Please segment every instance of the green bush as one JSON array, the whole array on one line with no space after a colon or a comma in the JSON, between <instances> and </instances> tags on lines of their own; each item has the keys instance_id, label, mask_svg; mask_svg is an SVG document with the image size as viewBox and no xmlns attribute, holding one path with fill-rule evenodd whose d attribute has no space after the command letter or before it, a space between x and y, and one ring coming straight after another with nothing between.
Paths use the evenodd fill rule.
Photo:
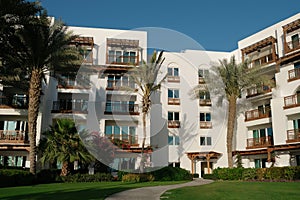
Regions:
<instances>
[{"instance_id":1,"label":"green bush","mask_svg":"<svg viewBox=\"0 0 300 200\"><path fill-rule=\"evenodd\" d=\"M199 178L199 174L195 173L194 175L193 173L193 178Z\"/></svg>"},{"instance_id":2,"label":"green bush","mask_svg":"<svg viewBox=\"0 0 300 200\"><path fill-rule=\"evenodd\" d=\"M257 177L257 173L255 168L245 168L243 169L242 180L255 180Z\"/></svg>"},{"instance_id":3,"label":"green bush","mask_svg":"<svg viewBox=\"0 0 300 200\"><path fill-rule=\"evenodd\" d=\"M214 169L213 173L217 179L226 180L242 180L243 176L243 169L245 168L216 168L218 169Z\"/></svg>"},{"instance_id":4,"label":"green bush","mask_svg":"<svg viewBox=\"0 0 300 200\"><path fill-rule=\"evenodd\" d=\"M156 181L175 181L188 180L192 180L193 178L193 176L186 170L181 168L173 167L165 167L155 171L151 172L151 173L154 177Z\"/></svg>"},{"instance_id":5,"label":"green bush","mask_svg":"<svg viewBox=\"0 0 300 200\"><path fill-rule=\"evenodd\" d=\"M88 174L79 174L79 173L77 174L69 175L65 177L61 177L61 178L63 182L103 182L112 181L113 179L112 175L108 173L97 173L92 175Z\"/></svg>"},{"instance_id":6,"label":"green bush","mask_svg":"<svg viewBox=\"0 0 300 200\"><path fill-rule=\"evenodd\" d=\"M1 169L0 172L0 187L8 187L26 185L30 185L35 183L35 179L34 175L29 172L29 171L13 169Z\"/></svg>"},{"instance_id":7,"label":"green bush","mask_svg":"<svg viewBox=\"0 0 300 200\"><path fill-rule=\"evenodd\" d=\"M58 169L44 169L38 172L36 177L37 179L37 183L51 183L60 182L62 181L60 175L60 171L62 170Z\"/></svg>"},{"instance_id":8,"label":"green bush","mask_svg":"<svg viewBox=\"0 0 300 200\"><path fill-rule=\"evenodd\" d=\"M154 181L154 176L150 174L126 174L122 176L122 182L129 182L134 183L143 182Z\"/></svg>"},{"instance_id":9,"label":"green bush","mask_svg":"<svg viewBox=\"0 0 300 200\"><path fill-rule=\"evenodd\" d=\"M216 176L213 174L204 174L202 175L203 179L217 180Z\"/></svg>"}]
</instances>

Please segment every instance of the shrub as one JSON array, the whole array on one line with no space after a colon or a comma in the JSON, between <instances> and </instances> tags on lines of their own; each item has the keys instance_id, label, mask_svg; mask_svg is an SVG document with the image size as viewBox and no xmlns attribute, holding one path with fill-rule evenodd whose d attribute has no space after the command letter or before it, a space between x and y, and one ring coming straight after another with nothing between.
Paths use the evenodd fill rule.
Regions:
<instances>
[{"instance_id":1,"label":"shrub","mask_svg":"<svg viewBox=\"0 0 300 200\"><path fill-rule=\"evenodd\" d=\"M29 185L34 184L35 179L34 175L29 172L29 171L13 169L1 169L0 172L0 187L9 187L14 186Z\"/></svg>"},{"instance_id":2,"label":"shrub","mask_svg":"<svg viewBox=\"0 0 300 200\"><path fill-rule=\"evenodd\" d=\"M155 180L160 181L173 181L188 180L192 180L193 178L193 176L186 170L181 168L173 167L165 167L153 172L150 173L154 176Z\"/></svg>"},{"instance_id":3,"label":"shrub","mask_svg":"<svg viewBox=\"0 0 300 200\"><path fill-rule=\"evenodd\" d=\"M216 176L213 174L203 174L202 178L203 176L203 179L206 179L217 180Z\"/></svg>"},{"instance_id":4,"label":"shrub","mask_svg":"<svg viewBox=\"0 0 300 200\"><path fill-rule=\"evenodd\" d=\"M242 180L255 180L257 177L257 173L255 168L245 168L243 169Z\"/></svg>"},{"instance_id":5,"label":"shrub","mask_svg":"<svg viewBox=\"0 0 300 200\"><path fill-rule=\"evenodd\" d=\"M126 174L122 176L122 182L129 182L134 183L143 182L154 181L154 176L150 174Z\"/></svg>"},{"instance_id":6,"label":"shrub","mask_svg":"<svg viewBox=\"0 0 300 200\"><path fill-rule=\"evenodd\" d=\"M216 168L218 169L214 169L213 173L217 179L228 180L242 180L243 174L243 169L245 168Z\"/></svg>"},{"instance_id":7,"label":"shrub","mask_svg":"<svg viewBox=\"0 0 300 200\"><path fill-rule=\"evenodd\" d=\"M108 173L104 173L88 174L81 174L77 173L79 174L75 174L64 177L61 177L62 181L65 182L101 182L112 181L113 179L112 175Z\"/></svg>"},{"instance_id":8,"label":"shrub","mask_svg":"<svg viewBox=\"0 0 300 200\"><path fill-rule=\"evenodd\" d=\"M194 175L193 173L193 178L199 178L199 174L195 173Z\"/></svg>"},{"instance_id":9,"label":"shrub","mask_svg":"<svg viewBox=\"0 0 300 200\"><path fill-rule=\"evenodd\" d=\"M37 182L40 183L51 183L60 182L62 181L60 175L60 171L62 170L58 169L44 169L40 171L37 174Z\"/></svg>"}]
</instances>

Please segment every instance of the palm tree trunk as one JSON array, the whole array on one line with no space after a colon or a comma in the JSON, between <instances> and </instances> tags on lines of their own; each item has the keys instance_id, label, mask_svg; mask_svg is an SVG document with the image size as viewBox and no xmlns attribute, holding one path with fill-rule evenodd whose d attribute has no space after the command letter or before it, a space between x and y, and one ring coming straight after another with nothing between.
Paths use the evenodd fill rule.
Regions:
<instances>
[{"instance_id":1,"label":"palm tree trunk","mask_svg":"<svg viewBox=\"0 0 300 200\"><path fill-rule=\"evenodd\" d=\"M228 163L228 167L231 168L233 167L233 162L232 151L233 141L234 131L236 116L236 102L237 98L233 95L228 98L229 104L228 111L228 115L227 132L227 149Z\"/></svg>"},{"instance_id":2,"label":"palm tree trunk","mask_svg":"<svg viewBox=\"0 0 300 200\"><path fill-rule=\"evenodd\" d=\"M41 93L40 94L41 88L41 83L42 75L41 70L37 69L33 69L35 70L32 70L30 82L29 95L28 116L28 124L30 143L30 156L29 154L30 160L30 172L34 174L36 174L36 157L37 153L36 140L37 124L37 120L38 116L40 99Z\"/></svg>"},{"instance_id":3,"label":"palm tree trunk","mask_svg":"<svg viewBox=\"0 0 300 200\"><path fill-rule=\"evenodd\" d=\"M144 168L144 152L146 137L146 119L147 113L143 112L142 120L143 122L143 138L142 145L141 156L140 171L141 172L143 172Z\"/></svg>"},{"instance_id":4,"label":"palm tree trunk","mask_svg":"<svg viewBox=\"0 0 300 200\"><path fill-rule=\"evenodd\" d=\"M63 163L60 176L66 176L70 173L69 164L66 160L64 163L63 161Z\"/></svg>"}]
</instances>

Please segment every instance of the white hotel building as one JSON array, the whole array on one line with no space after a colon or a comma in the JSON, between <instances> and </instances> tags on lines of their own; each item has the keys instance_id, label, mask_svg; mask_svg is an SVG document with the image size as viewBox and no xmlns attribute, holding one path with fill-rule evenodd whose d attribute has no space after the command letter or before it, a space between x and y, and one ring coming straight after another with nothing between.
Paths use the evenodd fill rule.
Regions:
<instances>
[{"instance_id":1,"label":"white hotel building","mask_svg":"<svg viewBox=\"0 0 300 200\"><path fill-rule=\"evenodd\" d=\"M270 75L276 83L273 87L251 88L244 92L239 102L243 102L237 120L236 137L234 143L234 155L241 155L243 166L248 167L293 166L300 165L300 64L300 13L262 30L238 42L238 48L232 52L216 52L200 50L185 50L181 52L164 52L165 59L161 74L168 74L160 91L153 95L152 106L147 123L147 132L150 133L146 141L150 158L147 164L155 167L168 165L181 167L198 174L211 173L214 168L227 166L226 139L227 112L226 102L218 103L214 95L207 93L198 99L192 98L191 92L194 87L200 84L205 84L205 75L209 73L210 67L220 59L229 58L234 55L239 62L250 57L252 61L251 68L261 64L264 73ZM91 67L94 73L74 75L67 73L58 75L60 78L47 77L47 83L44 87L38 122L38 141L42 132L47 129L52 122L59 118L74 118L79 129L86 128L92 131L97 131L111 139L121 139L126 145L119 152L118 162L113 163L115 168L122 169L137 168L138 159L143 137L140 98L138 91L130 94L122 89L122 86L135 87L126 75L132 65L139 65L142 60L147 60L147 31L135 31L77 27L69 27L73 32L81 36L72 44L83 50L85 56L85 64ZM29 166L29 145L27 133L27 96L16 89L1 86L0 117L0 162L16 166ZM82 77L90 80L92 84L82 84ZM126 152L131 152L129 159Z\"/></svg>"}]
</instances>

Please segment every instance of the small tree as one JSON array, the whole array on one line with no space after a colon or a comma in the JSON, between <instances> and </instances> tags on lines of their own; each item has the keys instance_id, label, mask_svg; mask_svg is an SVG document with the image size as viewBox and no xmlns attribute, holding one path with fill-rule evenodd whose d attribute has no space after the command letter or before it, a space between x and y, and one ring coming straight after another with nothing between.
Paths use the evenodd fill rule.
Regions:
<instances>
[{"instance_id":1,"label":"small tree","mask_svg":"<svg viewBox=\"0 0 300 200\"><path fill-rule=\"evenodd\" d=\"M62 163L61 176L65 176L70 173L72 164L76 161L83 164L91 162L94 158L87 150L81 140L73 121L69 119L61 119L56 121L56 123L52 126L50 126L50 130L47 131L43 134L45 137L41 139L39 146L39 150L43 156L39 160L44 164L48 162L52 163L57 161Z\"/></svg>"}]
</instances>

